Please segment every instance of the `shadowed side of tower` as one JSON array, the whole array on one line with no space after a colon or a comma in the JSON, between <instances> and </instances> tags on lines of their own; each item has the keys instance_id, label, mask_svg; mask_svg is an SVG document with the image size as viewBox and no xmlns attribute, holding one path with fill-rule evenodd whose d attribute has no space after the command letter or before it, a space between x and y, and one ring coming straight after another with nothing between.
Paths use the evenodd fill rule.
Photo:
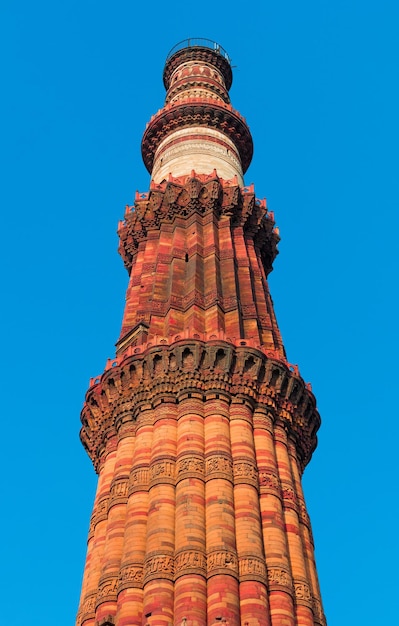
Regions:
<instances>
[{"instance_id":1,"label":"shadowed side of tower","mask_svg":"<svg viewBox=\"0 0 399 626\"><path fill-rule=\"evenodd\" d=\"M233 78L229 58L220 46L206 40L192 40L174 48L164 68L165 105L148 123L142 142L143 159L151 175L150 192L136 195L135 205L126 207L125 220L119 224L120 252L130 276L123 320L115 358L108 361L104 374L91 381L82 413L81 439L100 477L89 531L88 550L76 626L202 626L223 623L229 626L324 626L310 523L301 489L301 475L316 446L320 420L311 390L298 373L298 368L287 362L267 283L279 239L273 215L242 179L252 157L252 138L244 118L231 107L228 92Z\"/></svg>"}]
</instances>

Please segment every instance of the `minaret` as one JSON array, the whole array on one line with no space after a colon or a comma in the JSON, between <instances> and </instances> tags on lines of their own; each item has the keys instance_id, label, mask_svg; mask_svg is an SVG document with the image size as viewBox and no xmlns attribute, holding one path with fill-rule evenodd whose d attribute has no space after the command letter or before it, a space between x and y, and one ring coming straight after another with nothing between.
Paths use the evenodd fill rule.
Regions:
<instances>
[{"instance_id":1,"label":"minaret","mask_svg":"<svg viewBox=\"0 0 399 626\"><path fill-rule=\"evenodd\" d=\"M314 556L312 534L301 485L301 475L316 446L320 421L311 387L302 380L297 367L287 362L267 283L279 239L273 215L242 178L252 159L252 137L244 118L231 107L228 92L233 79L229 56L219 45L207 40L190 40L176 46L167 58L163 77L167 93L164 107L149 120L142 141L142 156L151 175L150 192L136 194L135 206L127 206L124 221L119 223L120 253L130 276L122 325L114 359L108 360L104 373L91 381L82 412L81 439L100 477L89 530L87 557L76 626L214 626L325 626Z\"/></svg>"}]
</instances>

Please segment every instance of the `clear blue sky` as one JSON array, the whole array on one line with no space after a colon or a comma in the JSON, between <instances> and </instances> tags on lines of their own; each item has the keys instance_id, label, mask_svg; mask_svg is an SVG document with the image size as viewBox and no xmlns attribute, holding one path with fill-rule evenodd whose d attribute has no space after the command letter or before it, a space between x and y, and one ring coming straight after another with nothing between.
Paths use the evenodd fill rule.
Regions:
<instances>
[{"instance_id":1,"label":"clear blue sky","mask_svg":"<svg viewBox=\"0 0 399 626\"><path fill-rule=\"evenodd\" d=\"M1 622L17 626L39 621L42 626L72 626L77 606L96 477L78 439L80 410L90 377L101 373L118 337L128 277L117 254L116 228L136 190L147 191L150 178L141 161L140 142L146 122L164 103L162 72L168 50L187 36L214 38L228 51L235 65L232 104L248 119L256 149L245 183L254 182L258 197L267 197L281 231L280 251L270 283L278 318L289 358L312 383L323 421L317 450L303 479L316 542L316 557L329 626L377 626L398 623L398 405L396 396L398 375L398 60L399 3L361 0L256 1L207 3L70 0L66 2L2 0L0 10L1 100L1 221L2 415Z\"/></svg>"}]
</instances>

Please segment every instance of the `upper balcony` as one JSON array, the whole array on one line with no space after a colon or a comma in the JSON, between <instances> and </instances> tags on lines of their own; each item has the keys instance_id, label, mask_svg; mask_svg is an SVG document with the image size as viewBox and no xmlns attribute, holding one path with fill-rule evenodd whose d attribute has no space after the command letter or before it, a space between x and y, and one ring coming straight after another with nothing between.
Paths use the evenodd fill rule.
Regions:
<instances>
[{"instance_id":1,"label":"upper balcony","mask_svg":"<svg viewBox=\"0 0 399 626\"><path fill-rule=\"evenodd\" d=\"M189 38L180 42L173 47L169 52L167 56L167 60L171 57L177 52L185 48L194 48L198 47L203 48L208 48L219 54L228 61L231 66L231 60L227 52L221 45L214 41L209 39L203 38Z\"/></svg>"},{"instance_id":2,"label":"upper balcony","mask_svg":"<svg viewBox=\"0 0 399 626\"><path fill-rule=\"evenodd\" d=\"M230 57L221 45L212 40L203 38L189 38L178 43L168 53L163 73L163 79L166 90L170 85L170 78L175 69L182 63L192 60L204 61L209 64L215 66L222 74L225 81L226 89L229 90L232 83L232 69Z\"/></svg>"}]
</instances>

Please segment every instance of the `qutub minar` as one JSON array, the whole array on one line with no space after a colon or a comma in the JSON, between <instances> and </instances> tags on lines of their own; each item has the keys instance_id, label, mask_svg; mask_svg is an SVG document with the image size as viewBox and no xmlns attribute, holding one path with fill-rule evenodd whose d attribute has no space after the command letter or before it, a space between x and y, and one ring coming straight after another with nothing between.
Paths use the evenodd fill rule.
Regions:
<instances>
[{"instance_id":1,"label":"qutub minar","mask_svg":"<svg viewBox=\"0 0 399 626\"><path fill-rule=\"evenodd\" d=\"M142 141L142 156L151 175L150 192L137 194L134 206L127 206L124 221L119 223L120 253L130 276L121 331L116 347L116 357L107 363L104 373L91 381L82 412L81 439L100 477L91 520L77 626L246 626L325 626L316 569L311 529L301 486L301 475L316 446L320 419L310 387L301 377L296 366L288 364L267 283L279 238L272 214L242 178L252 159L252 138L245 120L230 104L228 92L233 79L229 56L218 44L200 39L185 41L174 48L167 58L163 78L167 93L164 107L149 120Z\"/></svg>"}]
</instances>

